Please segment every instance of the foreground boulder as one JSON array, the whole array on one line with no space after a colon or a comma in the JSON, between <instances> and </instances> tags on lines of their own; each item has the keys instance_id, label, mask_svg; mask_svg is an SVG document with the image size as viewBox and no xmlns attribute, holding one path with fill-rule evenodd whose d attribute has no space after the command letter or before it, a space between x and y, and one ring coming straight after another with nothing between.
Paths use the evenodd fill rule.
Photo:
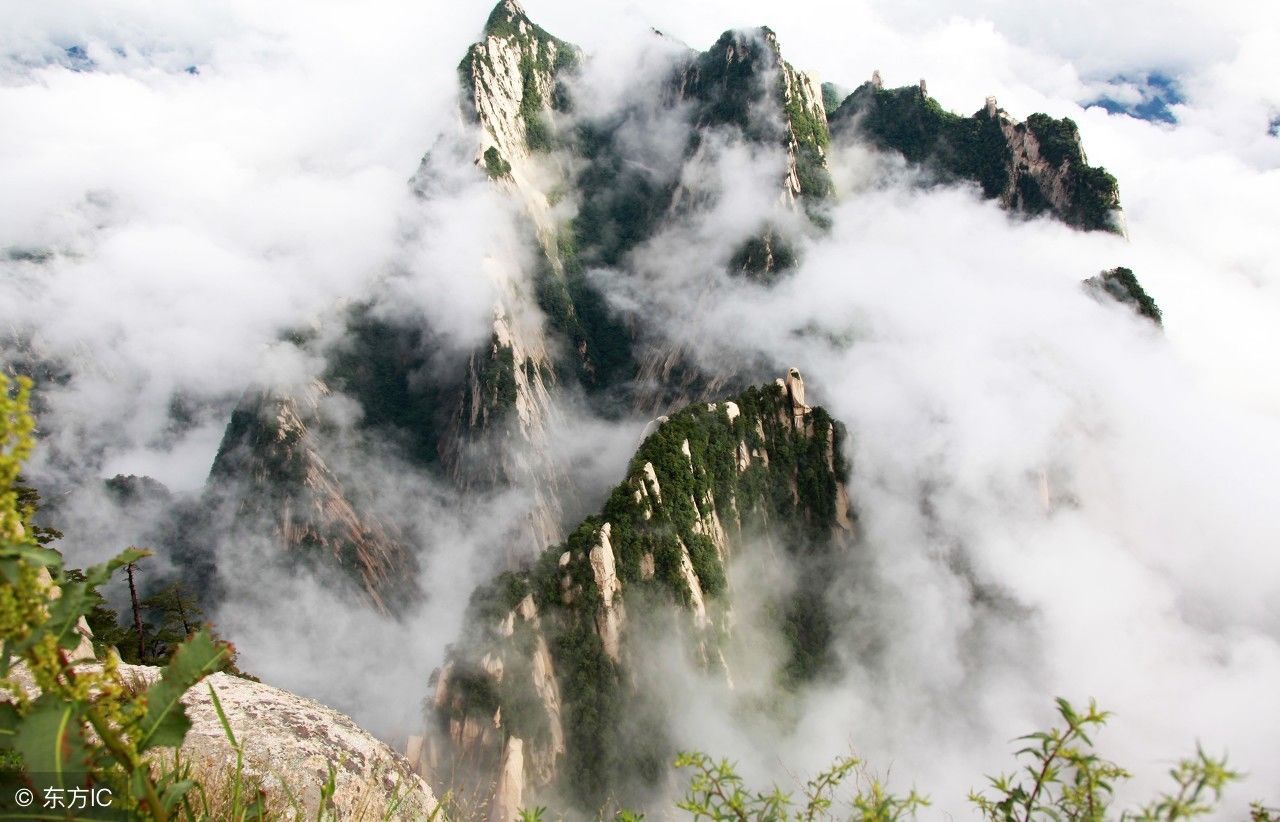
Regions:
<instances>
[{"instance_id":1,"label":"foreground boulder","mask_svg":"<svg viewBox=\"0 0 1280 822\"><path fill-rule=\"evenodd\" d=\"M238 757L220 722L209 689L215 690L229 725L243 751L242 792L251 796L259 790L265 794L267 807L283 818L316 818L324 786L334 768L334 790L328 813L336 820L361 819L425 820L434 817L437 803L428 785L412 770L407 760L341 713L320 703L263 683L219 672L190 689L182 700L192 724L180 752L206 793L215 812L230 793ZM161 677L161 667L120 664L121 676L131 688L142 690ZM12 672L29 694L39 693L25 666L17 665Z\"/></svg>"},{"instance_id":2,"label":"foreground boulder","mask_svg":"<svg viewBox=\"0 0 1280 822\"><path fill-rule=\"evenodd\" d=\"M220 723L209 692L213 687L238 742L243 746L245 775L267 793L269 805L291 806L290 794L307 818L314 818L331 766L336 770L332 809L338 819L363 818L417 820L430 818L437 804L428 785L411 770L406 759L341 713L314 701L262 683L218 672L190 690L183 700L192 725L181 750L207 786L233 774L237 757ZM125 677L151 681L159 678L160 667L121 665Z\"/></svg>"}]
</instances>

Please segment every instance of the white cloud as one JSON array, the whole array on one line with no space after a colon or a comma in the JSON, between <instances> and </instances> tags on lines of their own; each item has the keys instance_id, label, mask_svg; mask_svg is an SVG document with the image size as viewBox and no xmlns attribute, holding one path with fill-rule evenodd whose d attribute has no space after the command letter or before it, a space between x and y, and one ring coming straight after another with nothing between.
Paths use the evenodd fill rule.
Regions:
<instances>
[{"instance_id":1,"label":"white cloud","mask_svg":"<svg viewBox=\"0 0 1280 822\"><path fill-rule=\"evenodd\" d=\"M652 288L617 294L721 364L764 355L807 371L814 395L849 424L870 555L848 589L861 620L848 642L884 650L853 665L842 686L814 695L799 727L793 768L813 767L848 743L950 809L986 773L1008 764L1008 738L1047 721L1049 695L1096 696L1118 713L1103 743L1148 785L1198 737L1253 775L1236 800L1264 793L1280 776L1269 730L1280 725L1274 490L1280 486L1280 249L1272 214L1280 195L1280 141L1265 132L1277 110L1277 6L1267 3L807 3L588 3L530 0L529 13L549 29L598 53L608 67L589 88L604 101L629 89L627 68L648 23L703 49L726 27L771 24L793 64L852 87L880 68L891 85L924 78L945 107L968 113L992 92L1017 116L1041 109L1079 122L1090 157L1118 175L1131 241L1076 233L1046 222L1014 223L966 190L914 191L896 170L857 150L837 152L836 178L850 195L836 211L831 237L807 245L804 266L770 292L717 278L717 255L773 206L754 173L778 159L729 146L698 172L720 207L648 244L639 265ZM43 4L6 8L0 31L0 247L53 248L49 264L4 262L3 328L32 328L39 348L76 372L70 388L51 392L48 451L73 456L86 472L154 472L178 487L198 486L212 458L219 423L242 388L281 352L270 348L284 329L310 323L390 271L394 303L437 326L460 346L487 335L490 286L477 276L476 242L511 251L504 212L478 178L452 180L448 199L414 203L405 184L437 133L454 128L454 67L489 6L203 3L178 15L153 1ZM232 619L250 668L391 728L404 714L367 709L373 692L412 701L460 619L458 597L437 599L398 627L346 610L304 581L275 603L312 603L271 636ZM1157 69L1173 74L1185 96L1175 128L1079 108L1115 76ZM1117 263L1132 266L1166 312L1166 337L1082 294L1078 280ZM493 533L407 478L402 486L432 545L477 546ZM606 481L630 431L593 423L574 451L596 483ZM466 553L429 553L425 582L463 591L485 570L447 564ZM174 391L210 404L186 438L163 437ZM1039 472L1079 502L1047 515L1039 502ZM973 607L970 577L1022 606ZM69 46L82 45L98 70L74 73L60 64ZM359 661L356 679L327 675L333 656ZM405 671L386 668L397 652L412 656ZM654 132L649 149L671 145L671 135Z\"/></svg>"}]
</instances>

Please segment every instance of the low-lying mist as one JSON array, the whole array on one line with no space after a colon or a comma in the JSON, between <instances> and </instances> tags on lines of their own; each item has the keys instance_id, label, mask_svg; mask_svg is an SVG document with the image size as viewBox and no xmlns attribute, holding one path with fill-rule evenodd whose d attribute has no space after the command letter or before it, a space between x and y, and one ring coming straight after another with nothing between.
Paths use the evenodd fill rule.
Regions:
<instances>
[{"instance_id":1,"label":"low-lying mist","mask_svg":"<svg viewBox=\"0 0 1280 822\"><path fill-rule=\"evenodd\" d=\"M1119 177L1128 239L1012 217L965 186L926 185L917 171L855 143L832 146L828 157L838 194L820 231L778 201L784 153L718 133L685 163L686 112L644 110L648 92L679 49L634 26L582 45L627 44L586 65L577 117L617 115L640 163L680 162L689 208L617 266L588 275L652 345L679 348L709 373L802 370L810 398L845 424L860 542L829 595L838 623L835 673L788 695L779 721L745 721L751 705L776 700L782 643L761 604L791 584L793 569L757 550L729 569L738 634L730 650L733 689L654 636L647 643L667 685L668 734L676 745L736 759L751 780L789 782L852 750L900 791L915 785L944 813L962 813L968 791L1013 764L1011 739L1052 722L1052 698L1095 699L1116 715L1097 742L1135 775L1121 797L1144 800L1164 785L1166 768L1200 742L1249 774L1227 800L1279 799L1280 523L1273 515L1280 478L1280 383L1275 382L1280 246L1268 214L1280 192L1280 140L1240 135L1253 109L1216 96L1251 51L1191 60L1176 127L1083 109L1052 66L1021 77L1016 94L1077 118L1091 159ZM42 442L29 477L55 505L69 563L83 566L154 535L164 504L120 508L102 494L101 481L118 473L155 476L186 501L198 500L228 417L247 389L319 377L324 364L284 339L303 328L338 346L346 306L367 303L384 320L427 328L442 349L463 356L490 336L494 294L528 287L532 254L518 214L471 163L453 111L454 67L485 11L448 14L395 2L368 15L346 12L302 26L266 11L207 16L196 28L158 16L138 35L99 20L84 30L32 17L0 65L1 173L17 183L0 196L0 265L8 297L0 307L7 356L35 357L59 377L39 384ZM423 600L393 617L376 614L353 588L285 564L268 535L211 544L225 598L213 618L250 674L339 708L392 742L419 731L428 678L458 634L470 592L514 554L507 541L531 506L528 488L463 492L361 432L355 406L330 456L346 481L412 535ZM623 473L646 420L602 415L574 395L560 401L549 438L575 488L564 525L592 512ZM768 224L788 232L800 250L798 265L769 287L725 272L736 243ZM1131 266L1165 311L1165 331L1083 289L1081 280L1117 265ZM98 64L86 72L65 66L65 47L79 37ZM416 197L407 183L429 147L436 173ZM958 31L941 25L922 41L904 30L896 43L952 42ZM992 29L988 58L1026 53ZM851 85L877 67L843 55ZM945 99L944 108L975 110L981 99Z\"/></svg>"}]
</instances>

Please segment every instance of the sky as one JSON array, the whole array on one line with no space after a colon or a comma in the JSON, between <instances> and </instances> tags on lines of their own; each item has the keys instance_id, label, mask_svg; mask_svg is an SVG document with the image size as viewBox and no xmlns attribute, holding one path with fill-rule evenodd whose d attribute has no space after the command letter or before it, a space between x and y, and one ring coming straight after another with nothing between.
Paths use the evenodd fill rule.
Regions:
<instances>
[{"instance_id":1,"label":"sky","mask_svg":"<svg viewBox=\"0 0 1280 822\"><path fill-rule=\"evenodd\" d=\"M795 66L850 89L878 70L890 86L926 81L943 107L967 114L993 94L1014 117L1040 110L1078 122L1090 160L1117 175L1129 239L1078 234L1045 222L1014 224L964 190L917 191L906 172L852 144L833 149L832 166L843 195L829 240L810 249L793 278L770 294L717 280L718 303L696 315L619 281L617 298L670 319L673 338L688 330L706 357L731 362L763 353L809 374L813 394L854 431L855 495L868 510L869 567L846 587L868 633L846 636L849 654L881 632L894 649L807 704L793 753L807 766L846 743L850 726L865 753L953 796L973 783L971 760L998 767L1008 738L1048 719L1047 693L1095 694L1118 712L1112 744L1153 785L1167 761L1200 737L1256 773L1248 788L1280 802L1280 762L1265 728L1280 727L1280 567L1273 556L1280 532L1272 521L1280 462L1280 139L1267 131L1280 113L1280 6L1266 2L688 2L598 3L528 0L530 17L596 56L597 87L625 100L629 65L650 26L703 49L726 28L769 24ZM64 484L121 473L150 474L178 492L201 488L230 411L248 383L308 369L278 340L391 277L396 308L440 327L460 349L487 336L492 293L476 249L508 244L512 215L478 177L460 173L444 197L415 203L406 183L440 135L458 134L454 67L488 14L488 4L195 2L176 9L156 0L112 0L93 4L7 3L0 16L0 189L0 330L31 335L34 348L75 374L66 388L50 388L36 474ZM370 708L370 694L397 693L411 709L460 620L458 601L439 597L394 630L302 581L283 601L314 604L283 613L245 593L241 631L263 621L291 629L240 641L249 668L346 709L381 731L402 718ZM646 284L714 274L678 264L768 208L749 184L749 169L778 160L729 147L699 178L724 206L650 244L635 261ZM466 557L501 527L393 466L378 466L448 550L431 554L426 568L460 592L485 571ZM1132 267L1166 314L1163 336L1076 293L1081 277L1118 263ZM1011 591L1033 617L1023 623L973 608L950 559L996 590ZM600 446L595 474L620 471L633 432L574 417ZM1026 493L1026 474L1047 470L1081 505L1048 517ZM708 709L697 737L746 753L754 741ZM853 335L861 344L840 351L785 332L809 327ZM335 653L370 675L336 682L322 666ZM938 522L923 521L913 502L922 487L934 489ZM168 413L176 395L198 411L176 431ZM781 329L743 342L742 326Z\"/></svg>"}]
</instances>

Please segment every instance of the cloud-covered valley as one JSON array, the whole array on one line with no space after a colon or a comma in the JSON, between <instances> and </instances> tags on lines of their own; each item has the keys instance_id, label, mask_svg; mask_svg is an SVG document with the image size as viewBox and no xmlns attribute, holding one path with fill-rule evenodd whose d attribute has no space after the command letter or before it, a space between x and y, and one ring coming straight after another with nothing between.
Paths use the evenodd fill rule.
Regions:
<instances>
[{"instance_id":1,"label":"cloud-covered valley","mask_svg":"<svg viewBox=\"0 0 1280 822\"><path fill-rule=\"evenodd\" d=\"M967 791L1010 763L1010 739L1050 721L1053 695L1095 699L1117 714L1099 742L1136 775L1124 798L1147 797L1198 740L1250 775L1229 799L1233 812L1255 797L1279 802L1280 528L1280 235L1274 229L1280 176L1278 10L1267 3L1045 3L619 3L529 0L528 15L590 56L575 88L575 119L620 122L628 160L679 187L691 206L616 264L587 274L648 344L678 349L709 372L804 373L811 399L849 427L850 484L865 550L832 587L841 675L805 690L784 733L743 722L731 694L680 659L670 658L669 732L680 745L732 756L757 780L811 772L851 746L898 789L916 785L945 813L963 814ZM118 474L152 475L185 499L198 499L234 408L254 385L306 384L325 369L316 352L343 345L341 316L353 304L428 333L436 358L461 357L489 341L497 295L532 289L533 245L516 209L471 162L470 128L457 113L457 64L488 14L489 5L199 3L181 16L149 0L114 0L89 13L69 2L0 11L0 275L0 335L11 363L35 363L53 378L38 387L43 439L29 477L59 504L69 561L85 565L145 536L150 525L104 503L100 481ZM944 109L972 113L989 94L1018 118L1040 110L1078 123L1090 161L1118 177L1127 237L1009 215L968 185L936 185L898 158L846 137L827 154L837 195L820 232L777 202L785 154L718 132L686 159L687 110L644 107L683 43L704 49L727 27L771 25L791 63L850 90L879 70L891 86L924 79ZM346 422L331 461L410 535L424 600L391 618L319 576L259 573L270 544L223 542L218 549L227 598L216 619L253 674L340 708L397 744L416 729L430 676L458 634L470 591L520 551L509 545L536 489L458 490L357 429L363 409L336 396L332 412ZM573 392L558 399L547 437L567 465L568 520L593 512L624 472L646 421L640 411L604 412ZM725 273L737 242L770 224L795 235L797 267L770 286ZM1132 267L1164 312L1163 330L1083 289L1081 280L1116 266ZM765 627L740 660L739 694L767 688L779 665ZM1151 74L1172 78L1171 122L1145 120L1088 103L1133 104L1156 92ZM742 600L778 572L745 567L734 576Z\"/></svg>"}]
</instances>

